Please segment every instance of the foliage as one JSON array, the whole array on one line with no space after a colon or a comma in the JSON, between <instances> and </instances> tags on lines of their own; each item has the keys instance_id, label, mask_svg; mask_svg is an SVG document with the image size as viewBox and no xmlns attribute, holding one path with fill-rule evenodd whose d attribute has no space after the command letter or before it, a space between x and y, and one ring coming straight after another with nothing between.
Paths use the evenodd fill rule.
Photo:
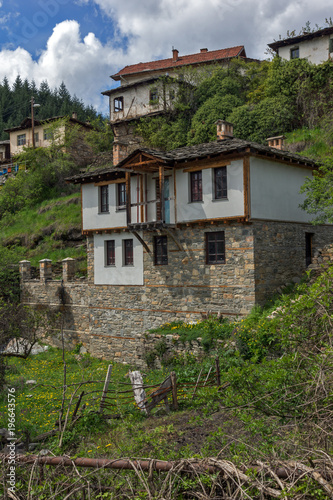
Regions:
<instances>
[{"instance_id":1,"label":"foliage","mask_svg":"<svg viewBox=\"0 0 333 500\"><path fill-rule=\"evenodd\" d=\"M329 157L324 160L317 173L312 178L308 178L300 191L306 194L306 198L302 206L302 208L311 214L316 215L313 222L317 224L328 223L333 223L333 176L332 157Z\"/></svg>"},{"instance_id":2,"label":"foliage","mask_svg":"<svg viewBox=\"0 0 333 500\"><path fill-rule=\"evenodd\" d=\"M2 140L7 138L7 134L3 129L11 128L20 124L24 118L30 116L31 110L31 96L34 96L35 103L41 104L35 111L35 119L40 120L58 116L70 115L75 111L80 121L86 121L99 118L94 108L90 106L86 106L77 96L71 96L68 91L63 81L58 88L51 89L46 81L42 81L38 89L34 81L29 82L26 78L23 82L19 74L11 89L6 76L0 85L0 102L2 112L0 116L0 136Z\"/></svg>"}]
</instances>

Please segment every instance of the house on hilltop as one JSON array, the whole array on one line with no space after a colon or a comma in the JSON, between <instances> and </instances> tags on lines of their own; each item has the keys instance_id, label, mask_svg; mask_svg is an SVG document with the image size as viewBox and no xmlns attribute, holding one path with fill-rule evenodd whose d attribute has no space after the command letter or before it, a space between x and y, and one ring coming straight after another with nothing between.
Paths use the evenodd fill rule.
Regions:
<instances>
[{"instance_id":1,"label":"house on hilltop","mask_svg":"<svg viewBox=\"0 0 333 500\"><path fill-rule=\"evenodd\" d=\"M233 127L229 122L217 121L217 141L166 152L140 147L117 165L74 176L66 181L81 185L82 195L82 229L87 238L88 280L75 279L74 259L63 259L63 281L52 279L52 263L47 258L40 262L40 279L31 279L30 264L27 260L20 263L22 283L22 302L31 306L43 304L53 308L62 307L62 328L66 341L73 343L81 342L92 355L136 365L143 366L147 330L172 321L198 321L209 312L235 318L249 313L253 306L264 304L277 287L299 279L319 250L332 241L333 225L312 225L310 216L298 208L304 197L299 192L306 177L311 176L317 167L314 161L281 149L282 137L270 139L270 147L233 137ZM61 339L54 335L50 341L61 343Z\"/></svg>"},{"instance_id":2,"label":"house on hilltop","mask_svg":"<svg viewBox=\"0 0 333 500\"><path fill-rule=\"evenodd\" d=\"M34 119L33 124L31 118L25 118L20 125L4 130L9 134L10 154L12 157L23 151L24 147L49 147L54 140L60 144L64 142L67 136L74 127L77 127L78 132L70 148L76 159L79 163L86 164L93 159L93 155L91 147L86 144L84 140L84 134L93 129L92 125L86 122L79 121L75 112L71 117L61 116L57 116L42 120ZM34 132L34 144L33 141L33 130Z\"/></svg>"},{"instance_id":3,"label":"house on hilltop","mask_svg":"<svg viewBox=\"0 0 333 500\"><path fill-rule=\"evenodd\" d=\"M328 27L314 32L301 35L276 41L267 45L276 52L279 57L287 60L301 58L306 58L310 63L319 64L333 57L333 27Z\"/></svg>"},{"instance_id":4,"label":"house on hilltop","mask_svg":"<svg viewBox=\"0 0 333 500\"><path fill-rule=\"evenodd\" d=\"M138 119L145 116L152 116L160 114L173 107L173 102L178 91L180 85L189 85L180 76L185 69L191 67L200 71L216 65L227 66L233 58L239 58L246 61L254 61L246 56L245 47L241 46L211 51L205 48L198 53L189 55L181 56L178 50L173 49L171 58L126 66L110 77L114 80L120 82L120 86L101 93L109 97L110 119L114 134L114 163L116 164L137 148L141 139L133 135L133 123Z\"/></svg>"},{"instance_id":5,"label":"house on hilltop","mask_svg":"<svg viewBox=\"0 0 333 500\"><path fill-rule=\"evenodd\" d=\"M176 319L177 315L194 316L208 310L228 315L247 314L255 304L263 304L276 288L301 275L311 262L314 252L332 240L333 226L313 226L309 215L298 207L303 200L300 189L304 182L317 168L313 160L273 147L234 138L232 125L223 121L217 121L217 141L165 152L144 148L137 149L116 166L72 177L69 181L82 185L82 229L88 240L89 280L97 286L106 285L115 307L130 311L144 306L150 310L146 325L152 326L156 317L169 321ZM279 139L271 138L271 144L278 146Z\"/></svg>"}]
</instances>

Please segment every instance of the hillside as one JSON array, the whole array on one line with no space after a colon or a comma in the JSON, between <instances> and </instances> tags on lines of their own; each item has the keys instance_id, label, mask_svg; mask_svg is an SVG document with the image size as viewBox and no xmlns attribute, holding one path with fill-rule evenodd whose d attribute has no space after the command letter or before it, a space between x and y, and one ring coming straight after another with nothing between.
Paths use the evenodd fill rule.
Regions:
<instances>
[{"instance_id":1,"label":"hillside","mask_svg":"<svg viewBox=\"0 0 333 500\"><path fill-rule=\"evenodd\" d=\"M215 120L222 118L234 123L234 136L264 143L266 138L283 133L287 136L285 147L291 151L306 155L329 165L333 155L333 133L331 117L333 113L333 102L330 96L330 88L333 75L333 61L328 61L316 67L303 60L282 61L276 57L272 62L246 63L235 59L226 70L218 67L208 74L198 76L192 69L183 74L183 79L196 85L184 86L176 101L174 110L161 117L141 119L136 131L143 136L147 145L164 149L214 140L216 135ZM72 239L71 233L80 231L79 206L61 199L63 195L69 192L63 178L77 171L69 158L59 155L42 157L41 151L38 166L0 190L0 244L8 250L12 250L16 261L30 257L35 265L39 259L47 257L56 260L69 256L82 255L83 249L75 249L75 244L81 244L76 238ZM98 152L112 148L112 137L106 123L100 133L95 133L92 141ZM310 185L306 189L308 201L304 208L314 211L320 210L318 202L318 190L324 190L323 179L318 178L315 193ZM73 212L73 228L68 225L64 231L63 215L59 208L63 205ZM51 206L58 206L59 214L48 209L48 216L41 217L39 211L41 203ZM37 229L31 229L27 232L27 217L33 219L32 212L38 220ZM320 221L331 215L327 207L320 216ZM96 161L92 168L97 168L104 162ZM32 162L31 152L27 151L25 156ZM6 86L4 82L0 95ZM27 208L33 211L28 215ZM28 244L24 245L25 237ZM16 87L21 87L18 81ZM110 164L110 158L105 163Z\"/></svg>"}]
</instances>

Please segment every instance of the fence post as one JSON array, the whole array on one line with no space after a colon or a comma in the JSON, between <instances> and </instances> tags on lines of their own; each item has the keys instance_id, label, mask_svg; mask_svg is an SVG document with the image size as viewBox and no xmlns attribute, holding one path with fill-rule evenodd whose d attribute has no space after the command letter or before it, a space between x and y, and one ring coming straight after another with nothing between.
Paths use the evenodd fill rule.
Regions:
<instances>
[{"instance_id":1,"label":"fence post","mask_svg":"<svg viewBox=\"0 0 333 500\"><path fill-rule=\"evenodd\" d=\"M141 374L140 371L132 371L134 372L129 371L129 376L131 381L134 394L134 397L137 404L141 411L145 412L148 416L148 413L145 402L146 398L146 394L144 389L143 386L143 379Z\"/></svg>"},{"instance_id":2,"label":"fence post","mask_svg":"<svg viewBox=\"0 0 333 500\"><path fill-rule=\"evenodd\" d=\"M216 364L216 373L217 383L218 389L219 389L221 385L220 370L219 359L217 356L215 360Z\"/></svg>"},{"instance_id":3,"label":"fence post","mask_svg":"<svg viewBox=\"0 0 333 500\"><path fill-rule=\"evenodd\" d=\"M173 370L170 375L171 376L172 388L172 392L173 408L174 410L178 410L177 391L177 381L176 374Z\"/></svg>"},{"instance_id":4,"label":"fence post","mask_svg":"<svg viewBox=\"0 0 333 500\"><path fill-rule=\"evenodd\" d=\"M100 403L99 413L101 413L102 412L104 403L108 389L109 384L112 371L112 365L109 365L105 381L102 395Z\"/></svg>"}]
</instances>

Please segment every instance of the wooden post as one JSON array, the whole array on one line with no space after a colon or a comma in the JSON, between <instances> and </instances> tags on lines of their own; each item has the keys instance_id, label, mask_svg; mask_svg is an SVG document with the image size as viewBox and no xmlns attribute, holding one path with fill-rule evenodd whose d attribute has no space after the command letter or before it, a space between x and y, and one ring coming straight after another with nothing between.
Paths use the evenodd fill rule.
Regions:
<instances>
[{"instance_id":1,"label":"wooden post","mask_svg":"<svg viewBox=\"0 0 333 500\"><path fill-rule=\"evenodd\" d=\"M104 403L108 389L109 384L112 371L112 365L109 365L105 381L102 395L100 403L99 413L101 413L102 412Z\"/></svg>"},{"instance_id":2,"label":"wooden post","mask_svg":"<svg viewBox=\"0 0 333 500\"><path fill-rule=\"evenodd\" d=\"M163 166L159 166L159 176L160 196L160 213L161 221L164 222L165 216L165 210L164 191L164 168Z\"/></svg>"},{"instance_id":3,"label":"wooden post","mask_svg":"<svg viewBox=\"0 0 333 500\"><path fill-rule=\"evenodd\" d=\"M209 378L212 368L211 366L209 370L209 371L205 380L204 385L205 386Z\"/></svg>"},{"instance_id":4,"label":"wooden post","mask_svg":"<svg viewBox=\"0 0 333 500\"><path fill-rule=\"evenodd\" d=\"M141 374L140 371L136 371L130 372L129 370L129 375L132 385L135 400L140 410L147 414L148 414L148 412L145 405L146 395L145 391L143 387L143 379Z\"/></svg>"},{"instance_id":5,"label":"wooden post","mask_svg":"<svg viewBox=\"0 0 333 500\"><path fill-rule=\"evenodd\" d=\"M82 399L84 395L84 391L82 391L80 395L77 403L72 416L72 423L76 415L80 405Z\"/></svg>"},{"instance_id":6,"label":"wooden post","mask_svg":"<svg viewBox=\"0 0 333 500\"><path fill-rule=\"evenodd\" d=\"M177 391L177 383L176 374L173 370L170 375L171 376L172 388L172 392L173 408L174 410L178 410Z\"/></svg>"},{"instance_id":7,"label":"wooden post","mask_svg":"<svg viewBox=\"0 0 333 500\"><path fill-rule=\"evenodd\" d=\"M193 400L196 392L196 391L201 375L203 368L201 368L196 384L194 390L192 397Z\"/></svg>"},{"instance_id":8,"label":"wooden post","mask_svg":"<svg viewBox=\"0 0 333 500\"><path fill-rule=\"evenodd\" d=\"M220 370L219 359L217 356L215 360L216 366L216 373L217 383L218 389L219 389L221 385Z\"/></svg>"},{"instance_id":9,"label":"wooden post","mask_svg":"<svg viewBox=\"0 0 333 500\"><path fill-rule=\"evenodd\" d=\"M126 172L125 176L126 180L126 207L127 221L127 225L131 224L131 187L130 176L131 176L130 172Z\"/></svg>"}]
</instances>

